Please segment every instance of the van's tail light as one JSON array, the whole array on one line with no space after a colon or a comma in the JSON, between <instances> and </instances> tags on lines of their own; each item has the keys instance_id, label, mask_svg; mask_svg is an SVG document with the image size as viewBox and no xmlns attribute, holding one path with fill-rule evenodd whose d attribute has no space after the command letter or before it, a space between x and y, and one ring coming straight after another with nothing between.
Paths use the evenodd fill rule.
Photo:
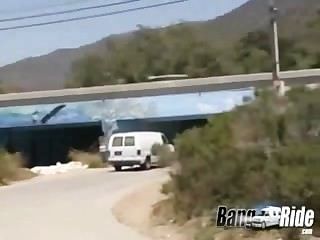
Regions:
<instances>
[{"instance_id":1,"label":"van's tail light","mask_svg":"<svg viewBox=\"0 0 320 240\"><path fill-rule=\"evenodd\" d=\"M141 155L141 150L137 150L137 155Z\"/></svg>"}]
</instances>

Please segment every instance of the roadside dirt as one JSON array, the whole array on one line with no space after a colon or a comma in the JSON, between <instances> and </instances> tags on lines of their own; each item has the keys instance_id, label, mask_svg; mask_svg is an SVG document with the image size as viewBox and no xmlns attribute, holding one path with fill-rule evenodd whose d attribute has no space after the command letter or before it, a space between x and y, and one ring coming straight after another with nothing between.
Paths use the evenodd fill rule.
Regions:
<instances>
[{"instance_id":1,"label":"roadside dirt","mask_svg":"<svg viewBox=\"0 0 320 240\"><path fill-rule=\"evenodd\" d=\"M135 229L141 233L149 237L154 240L172 239L175 240L191 240L192 238L188 237L186 231L182 232L182 228L173 225L169 223L165 225L161 225L154 223L152 214L152 210L155 204L156 204L160 201L165 199L164 195L160 193L161 185L162 187L163 182L159 182L147 186L137 191L131 193L126 196L121 200L113 207L112 212L119 222Z\"/></svg>"},{"instance_id":2,"label":"roadside dirt","mask_svg":"<svg viewBox=\"0 0 320 240\"><path fill-rule=\"evenodd\" d=\"M160 225L155 219L153 215L153 209L155 205L166 198L160 191L163 182L159 182L154 184L149 185L127 195L123 198L113 207L112 211L114 215L119 222L135 229L139 232L149 237L150 239L155 240L171 239L176 240L194 240L195 228L196 223L190 222L182 226L177 226L169 221ZM287 240L287 238L283 238L275 229L267 232L255 232L257 233L236 229L238 230L226 231L220 231L211 239L224 240L236 239L239 240ZM306 237L305 239L315 240L319 238Z\"/></svg>"}]
</instances>

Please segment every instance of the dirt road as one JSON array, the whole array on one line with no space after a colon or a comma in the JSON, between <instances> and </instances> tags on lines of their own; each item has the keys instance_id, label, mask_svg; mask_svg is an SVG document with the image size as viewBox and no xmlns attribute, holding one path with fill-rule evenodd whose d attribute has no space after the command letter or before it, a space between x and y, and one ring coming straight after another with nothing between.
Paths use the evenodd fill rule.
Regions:
<instances>
[{"instance_id":1,"label":"dirt road","mask_svg":"<svg viewBox=\"0 0 320 240\"><path fill-rule=\"evenodd\" d=\"M147 240L145 236L140 235L130 228L120 224L114 217L111 210L114 204L126 194L146 184L166 178L166 170L156 169L149 171L139 171L115 172L103 170L90 170L53 176L39 177L26 182L7 187L0 188L0 240L95 240L115 239L119 240Z\"/></svg>"}]
</instances>

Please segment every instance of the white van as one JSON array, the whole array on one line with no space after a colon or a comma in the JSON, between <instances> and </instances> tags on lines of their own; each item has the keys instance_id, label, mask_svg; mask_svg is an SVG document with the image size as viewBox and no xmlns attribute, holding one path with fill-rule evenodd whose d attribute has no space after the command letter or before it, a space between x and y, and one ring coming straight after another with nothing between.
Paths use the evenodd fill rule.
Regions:
<instances>
[{"instance_id":1,"label":"white van","mask_svg":"<svg viewBox=\"0 0 320 240\"><path fill-rule=\"evenodd\" d=\"M259 228L264 229L270 227L274 227L279 226L281 214L281 209L280 207L276 207L271 206L261 209L260 214L257 215L252 218L250 222L247 222L247 227Z\"/></svg>"},{"instance_id":2,"label":"white van","mask_svg":"<svg viewBox=\"0 0 320 240\"><path fill-rule=\"evenodd\" d=\"M141 168L146 170L151 168L152 165L157 165L159 158L156 156L152 155L152 146L155 144L168 145L170 151L174 151L173 145L169 144L167 137L163 134L159 132L128 132L122 133L113 134L109 140L108 151L108 162L113 165L116 171L120 171L123 166L132 166L139 165Z\"/></svg>"}]
</instances>

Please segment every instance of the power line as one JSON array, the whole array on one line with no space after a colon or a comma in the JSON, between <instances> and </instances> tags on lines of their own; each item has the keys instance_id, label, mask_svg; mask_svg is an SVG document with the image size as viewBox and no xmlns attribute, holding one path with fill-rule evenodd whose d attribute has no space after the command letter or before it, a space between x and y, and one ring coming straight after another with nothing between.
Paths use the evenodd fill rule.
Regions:
<instances>
[{"instance_id":1,"label":"power line","mask_svg":"<svg viewBox=\"0 0 320 240\"><path fill-rule=\"evenodd\" d=\"M138 11L148 9L154 8L171 5L189 1L190 0L174 0L176 1L171 1L160 3L161 4L148 5L140 7L132 8L105 13L80 17L51 21L39 23L30 24L24 25L20 25L9 27L0 28L0 31L5 31L17 29L21 29L35 27L49 25L62 23L71 22L89 19L97 18L115 15Z\"/></svg>"},{"instance_id":2,"label":"power line","mask_svg":"<svg viewBox=\"0 0 320 240\"><path fill-rule=\"evenodd\" d=\"M94 6L84 7L73 9L61 11L52 12L39 14L30 15L26 16L16 17L12 18L0 19L0 23L5 22L17 21L22 20L37 18L44 17L60 15L64 14L73 13L89 10L97 9L123 5L131 3L143 1L141 0L125 0L127 1L123 1L106 4L98 5Z\"/></svg>"},{"instance_id":3,"label":"power line","mask_svg":"<svg viewBox=\"0 0 320 240\"><path fill-rule=\"evenodd\" d=\"M42 6L34 8L34 7L32 8L28 7L23 9L23 12L32 12L40 10L47 10L50 8L52 8L64 6L68 6L82 3L90 1L91 0L70 0L71 2L58 3L46 5L47 6ZM4 13L5 14L13 14L20 13L21 11L21 9L13 9L11 10L0 10L0 14Z\"/></svg>"},{"instance_id":4,"label":"power line","mask_svg":"<svg viewBox=\"0 0 320 240\"><path fill-rule=\"evenodd\" d=\"M73 5L82 4L82 3L90 1L91 0L72 0L62 3L51 4L38 8L30 9L31 11L38 10L43 10L51 8L59 7L64 6L69 6Z\"/></svg>"}]
</instances>

